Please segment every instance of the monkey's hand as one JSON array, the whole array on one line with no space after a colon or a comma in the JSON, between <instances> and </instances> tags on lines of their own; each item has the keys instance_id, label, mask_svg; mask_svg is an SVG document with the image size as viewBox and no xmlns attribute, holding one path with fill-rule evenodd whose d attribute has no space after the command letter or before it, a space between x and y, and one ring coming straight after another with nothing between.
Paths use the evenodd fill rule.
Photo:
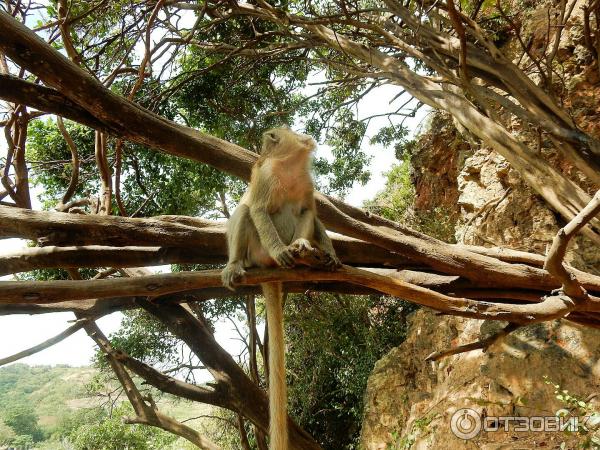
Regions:
<instances>
[{"instance_id":1,"label":"monkey's hand","mask_svg":"<svg viewBox=\"0 0 600 450\"><path fill-rule=\"evenodd\" d=\"M292 268L295 264L295 259L292 252L289 247L282 247L274 250L270 256L274 259L278 266L285 268Z\"/></svg>"},{"instance_id":2,"label":"monkey's hand","mask_svg":"<svg viewBox=\"0 0 600 450\"><path fill-rule=\"evenodd\" d=\"M315 251L315 250L307 239L299 238L294 241L288 248L293 251L291 253L298 253L301 257L305 253L311 253Z\"/></svg>"},{"instance_id":3,"label":"monkey's hand","mask_svg":"<svg viewBox=\"0 0 600 450\"><path fill-rule=\"evenodd\" d=\"M223 285L230 290L235 291L234 285L238 283L242 279L246 272L243 267L242 262L234 262L232 263L228 263L221 273L221 277Z\"/></svg>"}]
</instances>

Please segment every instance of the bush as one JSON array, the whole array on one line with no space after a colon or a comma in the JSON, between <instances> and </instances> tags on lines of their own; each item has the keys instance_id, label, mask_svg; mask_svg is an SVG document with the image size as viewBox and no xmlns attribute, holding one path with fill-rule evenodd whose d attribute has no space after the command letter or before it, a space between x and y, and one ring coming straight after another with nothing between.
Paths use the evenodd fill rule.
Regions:
<instances>
[{"instance_id":1,"label":"bush","mask_svg":"<svg viewBox=\"0 0 600 450\"><path fill-rule=\"evenodd\" d=\"M344 296L332 294L296 296L286 308L288 372L290 411L302 427L318 439L325 449L339 450L357 448L363 413L363 398L368 378L377 360L391 349L404 341L406 330L405 316L416 307L398 299L376 296Z\"/></svg>"},{"instance_id":2,"label":"bush","mask_svg":"<svg viewBox=\"0 0 600 450\"><path fill-rule=\"evenodd\" d=\"M167 447L176 437L157 428L143 425L130 425L123 422L123 417L133 415L132 407L128 404L122 404L114 410L112 415L99 422L84 424L73 431L69 437L75 450L162 450Z\"/></svg>"}]
</instances>

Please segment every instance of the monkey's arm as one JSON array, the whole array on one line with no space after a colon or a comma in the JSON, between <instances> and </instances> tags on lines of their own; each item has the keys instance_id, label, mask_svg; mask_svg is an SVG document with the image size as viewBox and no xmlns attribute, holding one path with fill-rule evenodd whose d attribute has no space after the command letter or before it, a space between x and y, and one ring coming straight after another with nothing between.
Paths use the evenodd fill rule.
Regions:
<instances>
[{"instance_id":1,"label":"monkey's arm","mask_svg":"<svg viewBox=\"0 0 600 450\"><path fill-rule=\"evenodd\" d=\"M309 209L305 209L300 215L297 222L295 231L292 239L292 243L299 239L303 239L309 241L313 240L314 234L314 223L316 216L313 210Z\"/></svg>"},{"instance_id":2,"label":"monkey's arm","mask_svg":"<svg viewBox=\"0 0 600 450\"><path fill-rule=\"evenodd\" d=\"M271 218L267 210L266 205L256 204L250 206L250 215L257 231L261 244L275 262L282 267L293 267L294 263L294 258L292 254L283 243Z\"/></svg>"},{"instance_id":3,"label":"monkey's arm","mask_svg":"<svg viewBox=\"0 0 600 450\"><path fill-rule=\"evenodd\" d=\"M251 222L248 205L240 204L235 210L229 219L227 225L227 234L226 232L228 248L228 264L236 262L243 262L246 256L249 243L249 237Z\"/></svg>"},{"instance_id":4,"label":"monkey's arm","mask_svg":"<svg viewBox=\"0 0 600 450\"><path fill-rule=\"evenodd\" d=\"M308 241L306 243L314 242L316 211L316 206L314 196L314 191L311 186L306 193L302 205L302 210L297 220L296 225L291 243L293 243L299 239L302 239Z\"/></svg>"},{"instance_id":5,"label":"monkey's arm","mask_svg":"<svg viewBox=\"0 0 600 450\"><path fill-rule=\"evenodd\" d=\"M228 258L228 262L221 275L224 286L231 290L234 290L234 285L244 276L245 272L243 265L248 249L250 228L252 225L248 208L245 204L240 204L236 209L230 218L227 224Z\"/></svg>"}]
</instances>

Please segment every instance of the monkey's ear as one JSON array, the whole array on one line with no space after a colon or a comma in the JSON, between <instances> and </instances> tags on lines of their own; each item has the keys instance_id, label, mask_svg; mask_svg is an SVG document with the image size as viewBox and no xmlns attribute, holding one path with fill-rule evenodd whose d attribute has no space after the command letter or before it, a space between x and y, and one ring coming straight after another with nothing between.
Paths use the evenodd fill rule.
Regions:
<instances>
[{"instance_id":1,"label":"monkey's ear","mask_svg":"<svg viewBox=\"0 0 600 450\"><path fill-rule=\"evenodd\" d=\"M263 152L272 148L272 147L280 142L280 137L276 132L272 131L268 131L263 134L263 145L262 150Z\"/></svg>"},{"instance_id":2,"label":"monkey's ear","mask_svg":"<svg viewBox=\"0 0 600 450\"><path fill-rule=\"evenodd\" d=\"M279 143L280 139L280 138L276 133L272 131L269 131L265 133L264 136L265 141L266 141L273 144Z\"/></svg>"}]
</instances>

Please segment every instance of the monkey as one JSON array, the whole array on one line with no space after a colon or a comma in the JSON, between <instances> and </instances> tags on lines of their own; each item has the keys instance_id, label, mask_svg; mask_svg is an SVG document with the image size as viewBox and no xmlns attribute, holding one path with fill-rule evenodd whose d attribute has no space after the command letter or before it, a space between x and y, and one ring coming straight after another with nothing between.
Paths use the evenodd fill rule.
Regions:
<instances>
[{"instance_id":1,"label":"monkey","mask_svg":"<svg viewBox=\"0 0 600 450\"><path fill-rule=\"evenodd\" d=\"M221 275L223 285L234 291L234 285L245 275L245 269L253 267L275 267L292 268L295 261L291 248L311 250L316 246L325 256L324 266L333 270L341 265L324 227L316 214L313 179L310 174L311 155L317 144L311 136L294 132L287 128L275 128L263 133L262 146L259 158L253 166L249 186L227 223L228 262ZM266 304L269 341L269 373L270 449L275 450L288 450L287 412L287 388L285 378L285 360L283 314L283 290L280 281L261 285Z\"/></svg>"}]
</instances>

